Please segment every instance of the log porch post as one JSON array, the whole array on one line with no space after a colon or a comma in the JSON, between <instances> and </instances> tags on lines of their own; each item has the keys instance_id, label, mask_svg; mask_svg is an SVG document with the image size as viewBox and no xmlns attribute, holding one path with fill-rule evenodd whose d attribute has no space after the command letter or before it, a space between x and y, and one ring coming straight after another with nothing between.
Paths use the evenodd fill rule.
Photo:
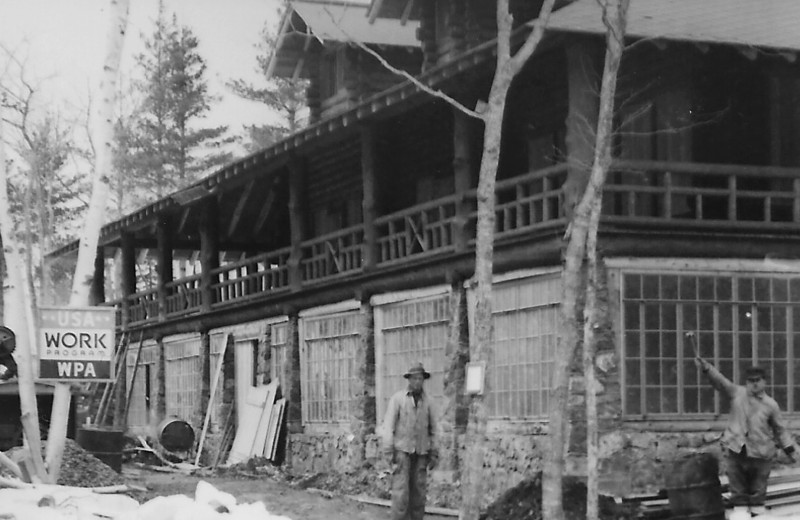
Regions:
<instances>
[{"instance_id":1,"label":"log porch post","mask_svg":"<svg viewBox=\"0 0 800 520\"><path fill-rule=\"evenodd\" d=\"M171 229L171 219L166 216L161 218L157 224L157 249L158 299L159 321L166 320L168 310L167 305L168 290L167 284L173 281L173 249Z\"/></svg>"},{"instance_id":2,"label":"log porch post","mask_svg":"<svg viewBox=\"0 0 800 520\"><path fill-rule=\"evenodd\" d=\"M90 305L95 306L105 302L105 249L103 246L99 246L95 257L94 266L94 271L89 295ZM45 292L49 291L50 287L44 287Z\"/></svg>"},{"instance_id":3,"label":"log porch post","mask_svg":"<svg viewBox=\"0 0 800 520\"><path fill-rule=\"evenodd\" d=\"M127 328L130 318L130 296L136 292L136 269L135 246L133 236L129 233L123 232L121 236L121 264L120 268L121 272L122 312L122 325L123 329Z\"/></svg>"},{"instance_id":4,"label":"log porch post","mask_svg":"<svg viewBox=\"0 0 800 520\"><path fill-rule=\"evenodd\" d=\"M362 214L362 220L364 228L363 263L364 270L373 270L380 259L377 241L377 231L375 221L378 215L377 192L377 147L376 132L378 127L374 124L361 126L361 162L363 187Z\"/></svg>"},{"instance_id":5,"label":"log porch post","mask_svg":"<svg viewBox=\"0 0 800 520\"><path fill-rule=\"evenodd\" d=\"M467 193L473 186L473 176L477 169L474 142L475 124L471 117L458 110L453 109L453 168L455 193L457 197L455 211L455 222L453 228L454 235L453 239L456 252L464 252L467 248L470 238L468 224L471 205L467 197Z\"/></svg>"},{"instance_id":6,"label":"log porch post","mask_svg":"<svg viewBox=\"0 0 800 520\"><path fill-rule=\"evenodd\" d=\"M286 412L288 432L299 433L303 432L302 423L300 361L299 313L296 309L290 308L285 311L288 317L287 330L287 365L286 369L287 379L284 385L284 395L288 400Z\"/></svg>"},{"instance_id":7,"label":"log porch post","mask_svg":"<svg viewBox=\"0 0 800 520\"><path fill-rule=\"evenodd\" d=\"M603 47L598 47L594 41L579 40L568 45L566 51L568 83L568 111L566 121L566 134L565 139L568 168L567 180L564 187L566 216L570 216L588 181L594 156L595 137L599 107L599 80L602 76L602 54L598 50L602 51Z\"/></svg>"},{"instance_id":8,"label":"log porch post","mask_svg":"<svg viewBox=\"0 0 800 520\"><path fill-rule=\"evenodd\" d=\"M206 200L202 218L199 228L200 240L201 282L202 312L210 312L214 301L213 281L212 270L219 268L219 228L218 203L216 197L212 196Z\"/></svg>"},{"instance_id":9,"label":"log porch post","mask_svg":"<svg viewBox=\"0 0 800 520\"><path fill-rule=\"evenodd\" d=\"M293 156L288 162L289 178L289 203L291 250L289 261L289 274L290 286L293 291L300 291L302 284L302 242L306 235L305 216L305 198L304 194L305 182L305 166L302 161Z\"/></svg>"}]
</instances>

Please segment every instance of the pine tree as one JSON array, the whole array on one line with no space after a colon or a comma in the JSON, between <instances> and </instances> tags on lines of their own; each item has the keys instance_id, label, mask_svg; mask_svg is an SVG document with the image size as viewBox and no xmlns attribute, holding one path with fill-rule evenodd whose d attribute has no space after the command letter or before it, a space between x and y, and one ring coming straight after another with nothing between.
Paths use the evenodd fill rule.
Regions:
<instances>
[{"instance_id":1,"label":"pine tree","mask_svg":"<svg viewBox=\"0 0 800 520\"><path fill-rule=\"evenodd\" d=\"M209 92L206 77L206 64L199 52L199 41L190 28L179 23L175 13L168 19L161 2L153 34L145 38L145 51L136 59L141 78L133 84L144 95L133 118L118 120L116 135L117 151L115 161L122 175L134 173L140 188L146 192L146 197L161 197L196 181L211 169L230 161L230 153L220 153L217 149L231 139L225 137L226 126L204 127L202 123L215 99Z\"/></svg>"},{"instance_id":2,"label":"pine tree","mask_svg":"<svg viewBox=\"0 0 800 520\"><path fill-rule=\"evenodd\" d=\"M257 46L258 52L256 70L264 79L263 85L258 86L243 79L235 79L228 82L228 87L237 95L245 99L265 104L277 115L276 122L260 125L249 125L245 127L248 141L245 145L250 151L256 151L272 144L294 132L300 127L299 113L307 104L306 92L308 84L307 80L275 77L269 75L269 63L277 45L277 39L267 23L262 30L260 42ZM281 9L287 9L286 4Z\"/></svg>"}]
</instances>

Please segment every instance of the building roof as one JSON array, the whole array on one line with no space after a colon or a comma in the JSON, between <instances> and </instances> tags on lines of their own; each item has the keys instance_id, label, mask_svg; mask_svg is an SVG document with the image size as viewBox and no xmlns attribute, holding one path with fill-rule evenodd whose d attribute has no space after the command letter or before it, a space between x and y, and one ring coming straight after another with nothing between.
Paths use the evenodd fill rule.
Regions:
<instances>
[{"instance_id":1,"label":"building roof","mask_svg":"<svg viewBox=\"0 0 800 520\"><path fill-rule=\"evenodd\" d=\"M359 42L367 45L386 46L418 47L419 43L416 38L417 22L402 24L396 20L380 19L371 24L367 16L369 0L352 0L345 2L340 2L305 0L293 0L284 14L275 51L271 57L268 69L270 75L295 78L306 76L305 65L306 55L314 46L328 42Z\"/></svg>"},{"instance_id":2,"label":"building roof","mask_svg":"<svg viewBox=\"0 0 800 520\"><path fill-rule=\"evenodd\" d=\"M796 0L631 0L628 14L627 35L634 37L674 40L713 44L718 43L791 51L800 50L800 32L797 27L800 16L800 1ZM553 13L547 28L575 32L604 33L605 29L601 17L601 9L598 0L577 0L576 2Z\"/></svg>"},{"instance_id":3,"label":"building roof","mask_svg":"<svg viewBox=\"0 0 800 520\"><path fill-rule=\"evenodd\" d=\"M420 14L420 7L421 1L407 0L371 0L368 12L369 21L374 21L380 18L399 19L404 24L411 20L419 20Z\"/></svg>"}]
</instances>

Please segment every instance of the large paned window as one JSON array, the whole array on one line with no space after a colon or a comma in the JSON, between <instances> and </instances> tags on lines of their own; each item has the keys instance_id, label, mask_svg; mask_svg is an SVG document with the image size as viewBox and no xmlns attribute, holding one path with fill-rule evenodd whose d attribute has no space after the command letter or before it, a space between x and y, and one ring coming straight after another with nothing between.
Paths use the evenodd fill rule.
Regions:
<instances>
[{"instance_id":1,"label":"large paned window","mask_svg":"<svg viewBox=\"0 0 800 520\"><path fill-rule=\"evenodd\" d=\"M270 344L272 351L270 357L270 377L272 381L278 381L279 385L283 386L287 381L288 329L288 322L284 322L270 325Z\"/></svg>"},{"instance_id":2,"label":"large paned window","mask_svg":"<svg viewBox=\"0 0 800 520\"><path fill-rule=\"evenodd\" d=\"M490 418L524 419L542 418L547 414L553 367L553 359L558 337L558 311L560 300L561 282L559 273L495 283L492 290L492 307L494 323L494 365L491 371L491 389L486 399Z\"/></svg>"},{"instance_id":3,"label":"large paned window","mask_svg":"<svg viewBox=\"0 0 800 520\"><path fill-rule=\"evenodd\" d=\"M359 341L358 327L359 311L330 315L301 318L301 331L302 335L300 352L301 366L302 413L304 423L328 423L349 421L352 417L355 382L355 358Z\"/></svg>"},{"instance_id":4,"label":"large paned window","mask_svg":"<svg viewBox=\"0 0 800 520\"><path fill-rule=\"evenodd\" d=\"M728 400L716 394L695 364L693 350L686 337L687 332L695 332L700 355L712 362L731 380L740 384L744 368L754 364L762 365L768 371L768 393L775 398L783 410L794 412L800 410L800 277L789 275L753 273L652 274L626 273L622 276L622 310L624 373L623 411L629 416L654 416L719 414L728 412Z\"/></svg>"},{"instance_id":5,"label":"large paned window","mask_svg":"<svg viewBox=\"0 0 800 520\"><path fill-rule=\"evenodd\" d=\"M432 399L438 413L443 412L444 395L445 349L447 344L450 315L449 294L440 294L433 296L406 300L378 306L376 310L376 326L381 329L375 332L379 342L377 352L377 404L378 422L382 421L391 395L407 386L407 382L402 376L413 362L422 362L432 377L425 383L425 392Z\"/></svg>"},{"instance_id":6,"label":"large paned window","mask_svg":"<svg viewBox=\"0 0 800 520\"><path fill-rule=\"evenodd\" d=\"M131 397L128 414L128 424L133 427L143 427L150 424L155 407L156 380L158 357L159 352L156 342L142 342L140 356L136 344L131 343L127 352L126 367L127 387ZM138 368L134 369L138 360ZM135 386L131 393L131 385Z\"/></svg>"},{"instance_id":7,"label":"large paned window","mask_svg":"<svg viewBox=\"0 0 800 520\"><path fill-rule=\"evenodd\" d=\"M191 422L194 418L195 413L199 412L199 395L198 388L201 375L201 362L199 354L200 346L200 337L196 335L186 337L180 337L165 339L164 344L166 364L165 368L166 380L166 412L168 416L175 416Z\"/></svg>"}]
</instances>

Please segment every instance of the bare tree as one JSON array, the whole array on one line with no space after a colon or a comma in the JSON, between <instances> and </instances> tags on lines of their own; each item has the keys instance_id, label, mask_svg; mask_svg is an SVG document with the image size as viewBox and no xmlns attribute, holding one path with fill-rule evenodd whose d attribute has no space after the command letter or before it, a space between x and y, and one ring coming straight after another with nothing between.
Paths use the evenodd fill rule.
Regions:
<instances>
[{"instance_id":1,"label":"bare tree","mask_svg":"<svg viewBox=\"0 0 800 520\"><path fill-rule=\"evenodd\" d=\"M110 190L110 177L113 161L114 113L116 103L117 83L122 51L128 20L129 0L110 0L110 12L111 16L106 45L106 54L101 85L101 98L98 108L94 143L96 148L91 199L80 237L80 244L70 300L70 306L88 306L94 265L100 232L104 221L106 201ZM51 478L57 480L63 456L70 403L70 390L68 384L60 383L56 386L53 404L47 454L47 461Z\"/></svg>"},{"instance_id":2,"label":"bare tree","mask_svg":"<svg viewBox=\"0 0 800 520\"><path fill-rule=\"evenodd\" d=\"M567 408L570 366L579 341L580 322L577 317L579 295L586 291L583 325L583 364L586 375L588 447L587 519L596 519L598 515L597 494L597 441L598 435L594 372L595 330L596 325L598 270L596 246L603 188L612 160L613 121L617 79L623 49L628 0L604 0L602 18L606 26L606 54L600 96L600 102L593 162L590 175L579 202L574 210L567 233L561 311L561 342L555 359L549 429L550 447L547 452L543 482L543 513L546 520L562 520L564 516L561 485L564 468L566 434L568 421ZM588 282L586 286L582 275L585 266L588 270Z\"/></svg>"}]
</instances>

